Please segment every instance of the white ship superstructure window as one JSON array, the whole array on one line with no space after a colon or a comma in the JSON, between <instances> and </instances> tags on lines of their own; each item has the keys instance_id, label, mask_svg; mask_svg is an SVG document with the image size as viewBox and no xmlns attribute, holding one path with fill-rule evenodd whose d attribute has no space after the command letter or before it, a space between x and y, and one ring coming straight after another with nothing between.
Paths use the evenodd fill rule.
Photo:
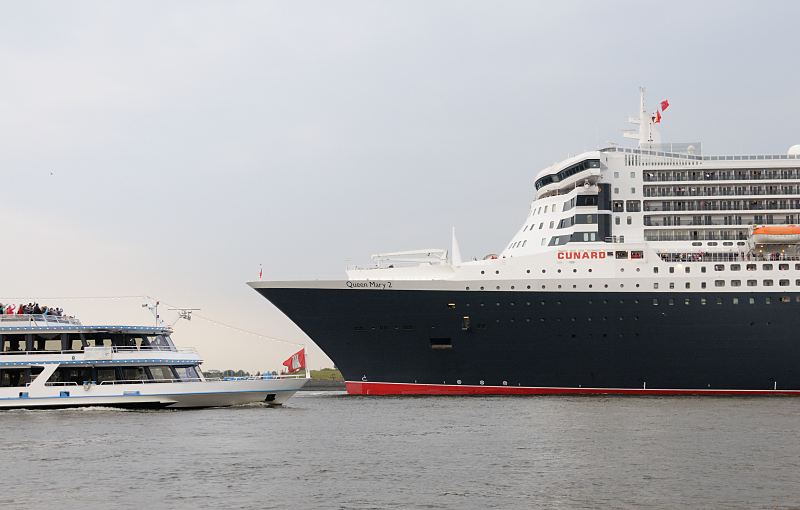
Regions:
<instances>
[{"instance_id":1,"label":"white ship superstructure window","mask_svg":"<svg viewBox=\"0 0 800 510\"><path fill-rule=\"evenodd\" d=\"M752 280L747 280L747 286L749 287L753 287L757 286L757 280L754 280L750 279Z\"/></svg>"},{"instance_id":2,"label":"white ship superstructure window","mask_svg":"<svg viewBox=\"0 0 800 510\"><path fill-rule=\"evenodd\" d=\"M780 280L779 281L779 286L788 286L790 285L790 281L786 279L782 279Z\"/></svg>"},{"instance_id":3,"label":"white ship superstructure window","mask_svg":"<svg viewBox=\"0 0 800 510\"><path fill-rule=\"evenodd\" d=\"M773 280L763 280L763 285L766 286L772 286L773 284Z\"/></svg>"},{"instance_id":4,"label":"white ship superstructure window","mask_svg":"<svg viewBox=\"0 0 800 510\"><path fill-rule=\"evenodd\" d=\"M739 280L731 280L731 286L736 287L742 286L741 285L741 281Z\"/></svg>"},{"instance_id":5,"label":"white ship superstructure window","mask_svg":"<svg viewBox=\"0 0 800 510\"><path fill-rule=\"evenodd\" d=\"M724 287L725 285L725 281L723 280L715 280L715 287Z\"/></svg>"}]
</instances>

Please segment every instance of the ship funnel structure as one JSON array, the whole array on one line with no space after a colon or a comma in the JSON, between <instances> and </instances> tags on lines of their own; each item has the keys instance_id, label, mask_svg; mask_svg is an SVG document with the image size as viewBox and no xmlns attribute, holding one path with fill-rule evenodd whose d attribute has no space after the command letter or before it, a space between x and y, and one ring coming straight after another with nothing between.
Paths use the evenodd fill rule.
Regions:
<instances>
[{"instance_id":1,"label":"ship funnel structure","mask_svg":"<svg viewBox=\"0 0 800 510\"><path fill-rule=\"evenodd\" d=\"M460 249L456 236L455 227L452 227L451 245L450 256L450 261L451 265L456 266L461 264L462 260L461 256Z\"/></svg>"}]
</instances>

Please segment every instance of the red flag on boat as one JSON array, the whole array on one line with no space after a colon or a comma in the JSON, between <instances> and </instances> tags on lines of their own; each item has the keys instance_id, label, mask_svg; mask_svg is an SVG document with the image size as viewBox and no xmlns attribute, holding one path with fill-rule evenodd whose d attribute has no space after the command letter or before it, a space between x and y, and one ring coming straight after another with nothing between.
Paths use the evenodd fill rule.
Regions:
<instances>
[{"instance_id":1,"label":"red flag on boat","mask_svg":"<svg viewBox=\"0 0 800 510\"><path fill-rule=\"evenodd\" d=\"M289 373L293 373L297 371L305 369L305 355L304 348L292 355L292 356L282 363L287 369Z\"/></svg>"},{"instance_id":2,"label":"red flag on boat","mask_svg":"<svg viewBox=\"0 0 800 510\"><path fill-rule=\"evenodd\" d=\"M666 99L662 101L661 100L660 107L661 105L661 110L664 111L669 107L669 103L667 99Z\"/></svg>"},{"instance_id":3,"label":"red flag on boat","mask_svg":"<svg viewBox=\"0 0 800 510\"><path fill-rule=\"evenodd\" d=\"M262 280L263 271L263 267L260 267L259 274L259 280Z\"/></svg>"},{"instance_id":4,"label":"red flag on boat","mask_svg":"<svg viewBox=\"0 0 800 510\"><path fill-rule=\"evenodd\" d=\"M660 111L657 110L656 113L655 120L654 118L654 123L660 123L662 118L661 115Z\"/></svg>"}]
</instances>

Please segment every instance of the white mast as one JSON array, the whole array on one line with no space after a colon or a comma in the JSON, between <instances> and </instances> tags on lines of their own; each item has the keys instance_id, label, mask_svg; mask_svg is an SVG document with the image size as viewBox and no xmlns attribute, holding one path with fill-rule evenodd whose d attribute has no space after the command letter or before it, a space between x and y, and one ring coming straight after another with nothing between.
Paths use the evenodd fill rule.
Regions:
<instances>
[{"instance_id":1,"label":"white mast","mask_svg":"<svg viewBox=\"0 0 800 510\"><path fill-rule=\"evenodd\" d=\"M638 117L628 117L628 123L638 126L638 132L632 129L624 131L623 136L627 138L638 139L640 147L655 143L660 143L660 134L654 121L654 116L647 111L645 104L645 96L646 88L640 86L640 104Z\"/></svg>"},{"instance_id":2,"label":"white mast","mask_svg":"<svg viewBox=\"0 0 800 510\"><path fill-rule=\"evenodd\" d=\"M455 231L455 227L452 227L451 249L450 254L450 262L452 266L461 265L462 261L459 244L457 240Z\"/></svg>"}]
</instances>

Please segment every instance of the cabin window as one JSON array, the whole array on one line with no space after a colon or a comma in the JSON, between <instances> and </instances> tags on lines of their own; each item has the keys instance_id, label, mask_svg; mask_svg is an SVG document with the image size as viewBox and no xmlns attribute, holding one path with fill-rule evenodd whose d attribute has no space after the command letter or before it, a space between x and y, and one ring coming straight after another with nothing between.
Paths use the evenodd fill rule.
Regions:
<instances>
[{"instance_id":1,"label":"cabin window","mask_svg":"<svg viewBox=\"0 0 800 510\"><path fill-rule=\"evenodd\" d=\"M741 280L731 280L731 282L730 282L732 287L740 287L741 285Z\"/></svg>"},{"instance_id":2,"label":"cabin window","mask_svg":"<svg viewBox=\"0 0 800 510\"><path fill-rule=\"evenodd\" d=\"M701 269L701 273L706 273L707 269L705 266L702 266Z\"/></svg>"},{"instance_id":3,"label":"cabin window","mask_svg":"<svg viewBox=\"0 0 800 510\"><path fill-rule=\"evenodd\" d=\"M195 367L191 366L178 366L173 368L178 379L182 381L186 381L199 380L199 375Z\"/></svg>"},{"instance_id":4,"label":"cabin window","mask_svg":"<svg viewBox=\"0 0 800 510\"><path fill-rule=\"evenodd\" d=\"M615 258L618 259L627 259L628 257L628 252L626 251L616 251L615 254Z\"/></svg>"},{"instance_id":5,"label":"cabin window","mask_svg":"<svg viewBox=\"0 0 800 510\"><path fill-rule=\"evenodd\" d=\"M643 251L631 251L630 253L631 259L643 259Z\"/></svg>"},{"instance_id":6,"label":"cabin window","mask_svg":"<svg viewBox=\"0 0 800 510\"><path fill-rule=\"evenodd\" d=\"M654 273L658 273L658 267L653 267L653 271Z\"/></svg>"},{"instance_id":7,"label":"cabin window","mask_svg":"<svg viewBox=\"0 0 800 510\"><path fill-rule=\"evenodd\" d=\"M170 366L149 366L148 369L150 373L150 378L156 381L160 380L163 381L170 381L176 378L175 377Z\"/></svg>"},{"instance_id":8,"label":"cabin window","mask_svg":"<svg viewBox=\"0 0 800 510\"><path fill-rule=\"evenodd\" d=\"M659 285L657 282L653 284L653 288L656 289L658 289L658 285Z\"/></svg>"},{"instance_id":9,"label":"cabin window","mask_svg":"<svg viewBox=\"0 0 800 510\"><path fill-rule=\"evenodd\" d=\"M658 306L658 300L657 298L653 298L652 302L653 306Z\"/></svg>"},{"instance_id":10,"label":"cabin window","mask_svg":"<svg viewBox=\"0 0 800 510\"><path fill-rule=\"evenodd\" d=\"M752 305L755 304L755 298L751 297L749 298L748 299L748 303Z\"/></svg>"},{"instance_id":11,"label":"cabin window","mask_svg":"<svg viewBox=\"0 0 800 510\"><path fill-rule=\"evenodd\" d=\"M754 280L750 279L752 280L747 280L747 286L749 287L753 287L757 286L757 280Z\"/></svg>"},{"instance_id":12,"label":"cabin window","mask_svg":"<svg viewBox=\"0 0 800 510\"><path fill-rule=\"evenodd\" d=\"M788 296L783 296L780 298L780 302L784 303L788 303L791 302L791 298Z\"/></svg>"},{"instance_id":13,"label":"cabin window","mask_svg":"<svg viewBox=\"0 0 800 510\"><path fill-rule=\"evenodd\" d=\"M615 200L617 201L612 201L612 211L615 212L624 212L624 208L623 201L619 200ZM618 194L618 190L614 192Z\"/></svg>"},{"instance_id":14,"label":"cabin window","mask_svg":"<svg viewBox=\"0 0 800 510\"><path fill-rule=\"evenodd\" d=\"M771 304L771 298L769 297L765 297L765 304Z\"/></svg>"},{"instance_id":15,"label":"cabin window","mask_svg":"<svg viewBox=\"0 0 800 510\"><path fill-rule=\"evenodd\" d=\"M686 282L685 284L685 288L688 289L690 289L691 285L690 282Z\"/></svg>"},{"instance_id":16,"label":"cabin window","mask_svg":"<svg viewBox=\"0 0 800 510\"><path fill-rule=\"evenodd\" d=\"M725 281L723 280L715 280L715 287L724 287L725 285Z\"/></svg>"},{"instance_id":17,"label":"cabin window","mask_svg":"<svg viewBox=\"0 0 800 510\"><path fill-rule=\"evenodd\" d=\"M670 282L669 284L669 288L672 289L676 288L675 287L675 283L674 282Z\"/></svg>"},{"instance_id":18,"label":"cabin window","mask_svg":"<svg viewBox=\"0 0 800 510\"><path fill-rule=\"evenodd\" d=\"M701 282L701 288L704 289L706 288L706 282Z\"/></svg>"},{"instance_id":19,"label":"cabin window","mask_svg":"<svg viewBox=\"0 0 800 510\"><path fill-rule=\"evenodd\" d=\"M773 265L771 264L763 264L762 266L763 270L771 270L773 269Z\"/></svg>"},{"instance_id":20,"label":"cabin window","mask_svg":"<svg viewBox=\"0 0 800 510\"><path fill-rule=\"evenodd\" d=\"M779 264L779 270L789 270L789 264Z\"/></svg>"},{"instance_id":21,"label":"cabin window","mask_svg":"<svg viewBox=\"0 0 800 510\"><path fill-rule=\"evenodd\" d=\"M730 266L730 270L735 271L739 271L741 268L740 264L731 264Z\"/></svg>"},{"instance_id":22,"label":"cabin window","mask_svg":"<svg viewBox=\"0 0 800 510\"><path fill-rule=\"evenodd\" d=\"M98 384L107 381L116 381L116 369L112 367L98 367L96 370L96 379L95 379Z\"/></svg>"},{"instance_id":23,"label":"cabin window","mask_svg":"<svg viewBox=\"0 0 800 510\"><path fill-rule=\"evenodd\" d=\"M690 273L690 268L691 267L687 266L685 268L685 273L688 273L686 274Z\"/></svg>"},{"instance_id":24,"label":"cabin window","mask_svg":"<svg viewBox=\"0 0 800 510\"><path fill-rule=\"evenodd\" d=\"M627 212L640 212L641 208L640 201L636 200L629 200L626 202L626 206Z\"/></svg>"},{"instance_id":25,"label":"cabin window","mask_svg":"<svg viewBox=\"0 0 800 510\"><path fill-rule=\"evenodd\" d=\"M738 297L733 297L732 300L732 304L737 305L739 304L739 300Z\"/></svg>"},{"instance_id":26,"label":"cabin window","mask_svg":"<svg viewBox=\"0 0 800 510\"><path fill-rule=\"evenodd\" d=\"M773 284L773 280L763 280L763 285L766 286L772 286Z\"/></svg>"},{"instance_id":27,"label":"cabin window","mask_svg":"<svg viewBox=\"0 0 800 510\"><path fill-rule=\"evenodd\" d=\"M3 368L0 372L0 387L23 387L30 383L43 369L43 367L32 367L28 368Z\"/></svg>"},{"instance_id":28,"label":"cabin window","mask_svg":"<svg viewBox=\"0 0 800 510\"><path fill-rule=\"evenodd\" d=\"M788 286L790 285L790 281L787 279L782 279L780 280L779 281L779 286Z\"/></svg>"},{"instance_id":29,"label":"cabin window","mask_svg":"<svg viewBox=\"0 0 800 510\"><path fill-rule=\"evenodd\" d=\"M706 298L700 298L700 304L702 305L706 305L707 303L707 302Z\"/></svg>"},{"instance_id":30,"label":"cabin window","mask_svg":"<svg viewBox=\"0 0 800 510\"><path fill-rule=\"evenodd\" d=\"M757 268L756 264L747 264L746 266L746 270L749 271L755 271Z\"/></svg>"},{"instance_id":31,"label":"cabin window","mask_svg":"<svg viewBox=\"0 0 800 510\"><path fill-rule=\"evenodd\" d=\"M144 367L120 367L121 375L121 380L126 381L143 381L147 380L147 375L145 371Z\"/></svg>"},{"instance_id":32,"label":"cabin window","mask_svg":"<svg viewBox=\"0 0 800 510\"><path fill-rule=\"evenodd\" d=\"M675 272L674 269L676 269L672 266L670 266L669 269L669 273L673 273Z\"/></svg>"},{"instance_id":33,"label":"cabin window","mask_svg":"<svg viewBox=\"0 0 800 510\"><path fill-rule=\"evenodd\" d=\"M724 265L720 264L716 264L714 267L714 270L717 271L723 271L724 269Z\"/></svg>"}]
</instances>

